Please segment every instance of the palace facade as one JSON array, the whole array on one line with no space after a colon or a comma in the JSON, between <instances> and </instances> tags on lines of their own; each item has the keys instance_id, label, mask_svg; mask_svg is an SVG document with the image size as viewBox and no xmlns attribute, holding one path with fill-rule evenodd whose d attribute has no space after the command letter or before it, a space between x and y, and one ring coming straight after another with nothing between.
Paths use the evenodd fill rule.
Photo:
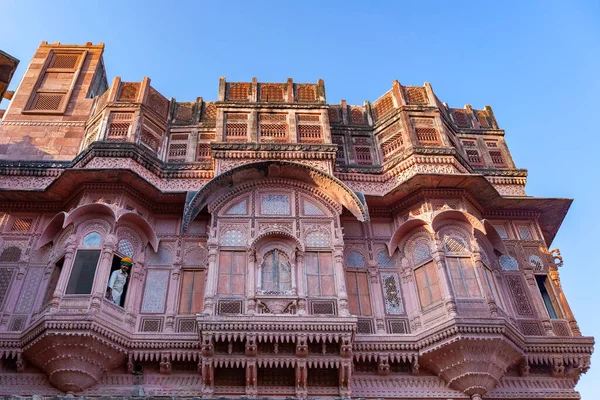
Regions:
<instances>
[{"instance_id":1,"label":"palace facade","mask_svg":"<svg viewBox=\"0 0 600 400\"><path fill-rule=\"evenodd\" d=\"M219 81L217 101L178 101L161 94L147 77L138 82L107 81L101 44L70 45L41 43L0 122L0 395L154 396L203 397L453 399L579 399L574 385L589 367L594 338L583 336L564 296L559 279L560 253L550 246L572 202L568 199L536 198L525 195L527 171L516 167L491 108L452 108L439 100L430 86L402 86L397 80L379 99L359 105L327 104L324 83L276 83ZM107 283L124 256L134 259L119 303L107 299ZM0 74L10 79L17 63L8 64Z\"/></svg>"}]
</instances>

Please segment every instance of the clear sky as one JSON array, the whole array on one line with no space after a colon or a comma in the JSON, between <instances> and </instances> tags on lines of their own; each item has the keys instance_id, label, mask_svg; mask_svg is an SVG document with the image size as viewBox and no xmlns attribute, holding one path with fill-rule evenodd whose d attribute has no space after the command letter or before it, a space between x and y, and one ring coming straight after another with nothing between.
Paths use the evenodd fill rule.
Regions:
<instances>
[{"instance_id":1,"label":"clear sky","mask_svg":"<svg viewBox=\"0 0 600 400\"><path fill-rule=\"evenodd\" d=\"M219 75L231 81L248 81L255 76L261 81L283 81L290 76L297 82L313 82L324 78L328 103L338 103L342 98L352 105L374 100L390 89L394 78L407 85L421 85L428 80L439 98L456 108L471 103L476 109L491 104L518 167L529 169L528 195L543 197L569 197L575 200L552 247L559 247L566 263L561 270L562 285L584 334L600 336L599 299L593 297L600 292L599 240L600 212L598 162L600 132L598 128L600 80L600 1L505 1L489 2L433 1L427 2L305 1L174 2L164 1L42 1L0 0L0 48L22 60L11 88L15 89L40 41L70 43L105 42L105 59L109 81L116 75L127 81L137 81L148 75L157 90L180 101L190 101L201 95L206 100L216 100ZM579 382L578 388L584 400L600 398L600 350L596 351L591 370Z\"/></svg>"}]
</instances>

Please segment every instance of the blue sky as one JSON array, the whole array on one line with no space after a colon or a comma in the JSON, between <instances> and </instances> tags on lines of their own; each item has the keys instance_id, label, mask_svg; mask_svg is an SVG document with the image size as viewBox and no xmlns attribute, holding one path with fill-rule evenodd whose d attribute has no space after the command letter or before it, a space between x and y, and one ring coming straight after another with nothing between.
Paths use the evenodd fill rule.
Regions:
<instances>
[{"instance_id":1,"label":"blue sky","mask_svg":"<svg viewBox=\"0 0 600 400\"><path fill-rule=\"evenodd\" d=\"M407 85L421 85L428 80L439 98L456 108L471 103L476 109L491 104L500 126L506 130L506 139L517 167L529 169L527 194L542 197L568 197L576 199L552 247L559 247L566 262L560 273L563 287L584 334L600 336L599 300L592 297L600 283L597 249L600 223L598 177L598 104L600 60L600 1L414 2L379 2L372 6L363 1L241 2L181 2L176 6L164 1L84 1L80 2L1 0L2 19L0 48L22 60L11 88L17 85L40 41L70 43L105 42L105 59L109 80L118 75L125 81L138 81L146 75L165 96L190 101L201 95L206 100L216 100L219 75L231 81L249 81L254 75L261 81L283 81L290 76L297 82L314 82L323 77L329 104L345 99L351 104L361 104L366 100L373 101L389 89L394 78ZM595 398L600 390L600 355L595 355L590 372L577 385L584 400Z\"/></svg>"}]
</instances>

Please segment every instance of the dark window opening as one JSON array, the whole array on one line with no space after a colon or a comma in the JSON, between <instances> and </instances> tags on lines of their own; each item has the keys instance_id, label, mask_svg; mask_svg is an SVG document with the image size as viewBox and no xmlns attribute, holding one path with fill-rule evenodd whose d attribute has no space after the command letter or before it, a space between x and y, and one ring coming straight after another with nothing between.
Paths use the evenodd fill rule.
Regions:
<instances>
[{"instance_id":1,"label":"dark window opening","mask_svg":"<svg viewBox=\"0 0 600 400\"><path fill-rule=\"evenodd\" d=\"M539 275L535 277L542 297L542 298L546 308L551 319L559 319L557 312L557 308L554 303L553 299L546 286L547 276Z\"/></svg>"},{"instance_id":2,"label":"dark window opening","mask_svg":"<svg viewBox=\"0 0 600 400\"><path fill-rule=\"evenodd\" d=\"M78 250L74 261L69 281L67 287L66 294L90 294L92 289L95 274L100 254L100 250Z\"/></svg>"}]
</instances>

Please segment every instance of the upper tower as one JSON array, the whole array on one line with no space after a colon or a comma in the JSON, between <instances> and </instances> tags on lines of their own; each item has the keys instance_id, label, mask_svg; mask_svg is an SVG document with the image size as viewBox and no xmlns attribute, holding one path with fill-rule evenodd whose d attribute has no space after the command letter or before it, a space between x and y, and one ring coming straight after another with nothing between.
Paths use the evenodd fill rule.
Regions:
<instances>
[{"instance_id":1,"label":"upper tower","mask_svg":"<svg viewBox=\"0 0 600 400\"><path fill-rule=\"evenodd\" d=\"M107 80L102 57L104 44L93 45L90 41L84 45L63 45L58 42L51 44L43 41L28 67L24 77L13 97L11 103L4 116L0 132L2 142L0 153L4 159L35 160L69 160L75 157L79 151L79 147L95 96L101 95L107 88ZM54 127L50 135L48 127Z\"/></svg>"}]
</instances>

